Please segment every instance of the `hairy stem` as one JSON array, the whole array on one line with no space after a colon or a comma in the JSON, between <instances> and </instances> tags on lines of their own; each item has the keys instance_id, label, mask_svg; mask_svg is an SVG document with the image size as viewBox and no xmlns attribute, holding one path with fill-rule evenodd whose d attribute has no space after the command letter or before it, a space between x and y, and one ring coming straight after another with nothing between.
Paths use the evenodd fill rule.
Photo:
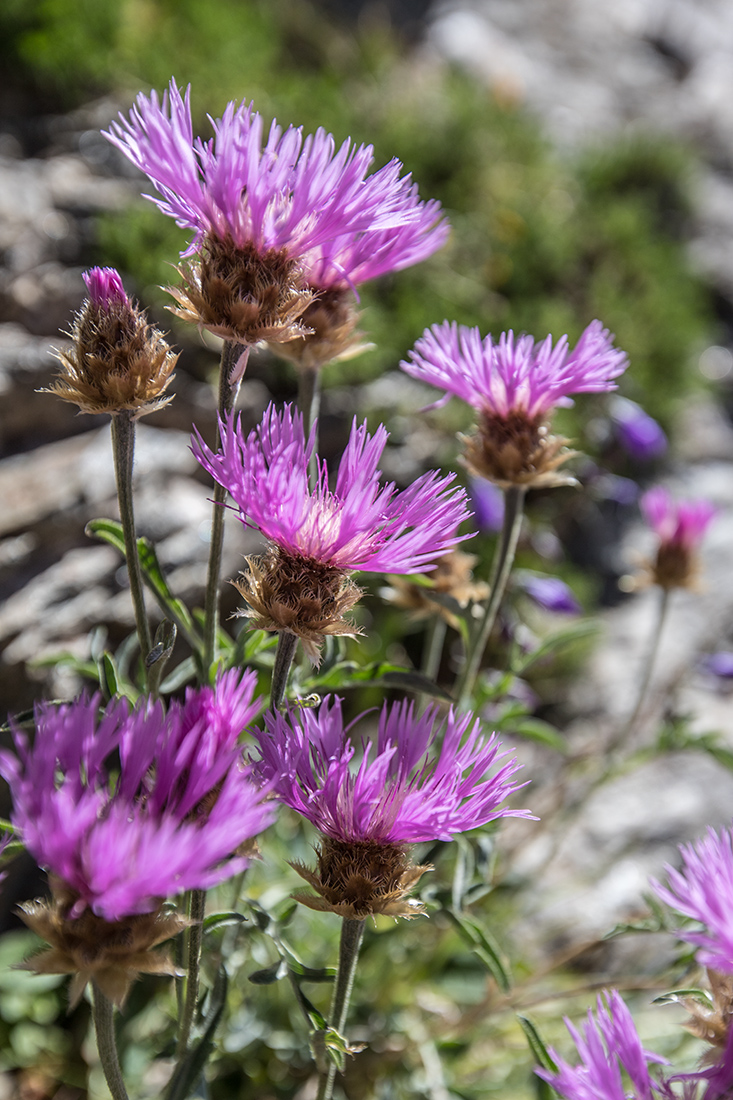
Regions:
<instances>
[{"instance_id":1,"label":"hairy stem","mask_svg":"<svg viewBox=\"0 0 733 1100\"><path fill-rule=\"evenodd\" d=\"M101 991L97 983L93 981L93 1015L97 1045L104 1074L113 1100L128 1100L128 1094L124 1083L117 1050L114 1023L114 1009L112 1003Z\"/></svg>"},{"instance_id":2,"label":"hairy stem","mask_svg":"<svg viewBox=\"0 0 733 1100\"><path fill-rule=\"evenodd\" d=\"M365 921L343 918L340 944L338 972L329 1019L329 1026L343 1036L357 966L360 948L364 932ZM331 1100L337 1069L336 1065L332 1064L326 1073L322 1075L316 1100Z\"/></svg>"},{"instance_id":3,"label":"hairy stem","mask_svg":"<svg viewBox=\"0 0 733 1100\"><path fill-rule=\"evenodd\" d=\"M288 680L298 640L297 636L282 630L278 635L278 643L272 677L270 706L273 711L279 710L285 695Z\"/></svg>"},{"instance_id":4,"label":"hairy stem","mask_svg":"<svg viewBox=\"0 0 733 1100\"><path fill-rule=\"evenodd\" d=\"M177 1054L179 1061L185 1056L195 1016L198 999L201 949L203 932L202 923L205 915L206 891L195 889L191 891L189 916L192 923L188 931L188 964L186 982L186 993L180 1025Z\"/></svg>"},{"instance_id":5,"label":"hairy stem","mask_svg":"<svg viewBox=\"0 0 733 1100\"><path fill-rule=\"evenodd\" d=\"M112 442L119 509L125 546L126 560L137 631L147 683L148 675L145 661L152 648L152 639L145 606L142 578L137 548L133 504L132 478L135 435L135 422L130 411L121 411L113 415L111 421Z\"/></svg>"},{"instance_id":6,"label":"hairy stem","mask_svg":"<svg viewBox=\"0 0 733 1100\"><path fill-rule=\"evenodd\" d=\"M466 707L471 697L481 665L483 655L496 619L512 568L522 522L525 491L523 487L513 486L505 491L505 509L503 525L498 546L494 557L489 584L491 589L482 621L475 631L467 654L463 672L456 689L456 696L461 707Z\"/></svg>"},{"instance_id":7,"label":"hairy stem","mask_svg":"<svg viewBox=\"0 0 733 1100\"><path fill-rule=\"evenodd\" d=\"M205 602L204 645L204 677L208 678L211 666L216 658L219 623L219 588L223 545L226 490L217 482L214 487L212 521ZM218 411L219 417L223 420L232 412L249 354L250 347L227 340L223 346L220 365ZM217 428L216 450L221 446L221 429Z\"/></svg>"}]
</instances>

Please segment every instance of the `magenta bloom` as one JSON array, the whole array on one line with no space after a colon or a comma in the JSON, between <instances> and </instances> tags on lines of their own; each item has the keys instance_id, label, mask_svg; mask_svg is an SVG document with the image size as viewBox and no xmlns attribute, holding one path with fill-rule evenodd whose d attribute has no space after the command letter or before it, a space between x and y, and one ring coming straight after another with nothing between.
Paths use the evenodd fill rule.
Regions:
<instances>
[{"instance_id":1,"label":"magenta bloom","mask_svg":"<svg viewBox=\"0 0 733 1100\"><path fill-rule=\"evenodd\" d=\"M480 722L470 714L457 714L451 709L442 723L436 706L430 706L419 716L412 703L385 704L380 714L376 745L362 744L359 763L350 727L345 728L339 698L327 698L318 709L304 709L286 714L267 712L264 731L254 731L262 753L259 774L272 784L278 798L312 822L322 833L338 841L398 845L435 840L451 840L457 833L482 826L502 816L533 818L528 810L510 810L504 803L509 796L525 785L511 782L520 766L493 734L488 739L480 736Z\"/></svg>"},{"instance_id":2,"label":"magenta bloom","mask_svg":"<svg viewBox=\"0 0 733 1100\"><path fill-rule=\"evenodd\" d=\"M14 733L16 753L0 753L0 772L10 785L14 796L13 822L36 861L79 896L69 915L76 919L88 908L108 922L153 911L166 898L190 889L206 889L246 867L246 859L233 855L238 846L264 829L274 815L263 790L254 787L235 741L242 725L254 719L260 705L252 700L257 676L249 672L238 682L232 673L220 679L216 688L189 693L184 704L172 703L166 715L160 702L130 709L125 700L116 701L99 717L100 697L85 698L57 707L42 703L36 710L36 738L31 748L20 731Z\"/></svg>"},{"instance_id":3,"label":"magenta bloom","mask_svg":"<svg viewBox=\"0 0 733 1100\"><path fill-rule=\"evenodd\" d=\"M325 463L320 462L317 487L310 489L307 466L315 444L315 426L305 440L302 417L288 405L279 413L272 404L265 413L262 423L245 438L238 419L221 424L221 453L213 454L196 431L192 449L199 462L232 495L244 524L257 528L287 555L341 570L367 570L373 572L414 573L435 567L437 558L460 541L456 528L468 515L464 490L451 488L455 475L425 474L400 493L393 483L380 484L378 464L389 433L381 425L372 437L364 425L358 426L354 419L348 444L342 457L333 490L329 489Z\"/></svg>"},{"instance_id":4,"label":"magenta bloom","mask_svg":"<svg viewBox=\"0 0 733 1100\"><path fill-rule=\"evenodd\" d=\"M90 302L98 309L105 310L118 306L131 305L124 289L120 275L114 268L106 268L94 267L81 274L88 292Z\"/></svg>"},{"instance_id":5,"label":"magenta bloom","mask_svg":"<svg viewBox=\"0 0 733 1100\"><path fill-rule=\"evenodd\" d=\"M566 1025L576 1045L581 1062L578 1066L572 1066L551 1049L550 1053L557 1066L557 1073L537 1068L535 1073L546 1081L566 1100L654 1100L658 1096L673 1096L664 1083L660 1084L652 1079L649 1072L649 1063L665 1064L666 1060L643 1048L628 1008L615 990L605 994L606 1002L599 995L595 1014L589 1009L587 1023L581 1034L566 1018ZM629 1093L622 1077L622 1069L627 1073L634 1091Z\"/></svg>"},{"instance_id":6,"label":"magenta bloom","mask_svg":"<svg viewBox=\"0 0 733 1100\"><path fill-rule=\"evenodd\" d=\"M668 887L652 879L653 890L672 908L704 926L702 930L684 928L677 933L680 938L699 947L698 958L702 965L728 974L733 973L733 831L729 828L718 833L710 827L706 837L693 844L680 846L683 864L680 872L667 865Z\"/></svg>"},{"instance_id":7,"label":"magenta bloom","mask_svg":"<svg viewBox=\"0 0 733 1100\"><path fill-rule=\"evenodd\" d=\"M604 392L615 388L615 380L627 367L626 353L614 348L608 331L596 319L585 329L573 351L569 349L567 337L563 336L554 347L550 335L539 344L530 336L514 337L514 332L502 333L497 344L490 335L482 339L478 330L447 322L429 328L417 342L408 362L401 362L402 369L417 379L444 389L447 394L434 404L442 405L454 394L481 412L505 419L518 411L530 419L544 418L554 406L569 404L568 395L581 392Z\"/></svg>"},{"instance_id":8,"label":"magenta bloom","mask_svg":"<svg viewBox=\"0 0 733 1100\"><path fill-rule=\"evenodd\" d=\"M689 551L695 550L701 542L712 520L716 514L716 508L707 500L695 500L675 502L668 491L659 485L644 494L640 501L640 505L645 518L659 538L662 544L673 544Z\"/></svg>"}]
</instances>

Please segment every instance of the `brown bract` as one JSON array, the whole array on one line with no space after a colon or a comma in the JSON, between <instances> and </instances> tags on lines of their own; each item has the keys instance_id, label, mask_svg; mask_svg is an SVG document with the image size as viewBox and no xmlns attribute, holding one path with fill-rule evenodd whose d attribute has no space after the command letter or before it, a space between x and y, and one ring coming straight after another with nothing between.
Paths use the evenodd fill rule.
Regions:
<instances>
[{"instance_id":1,"label":"brown bract","mask_svg":"<svg viewBox=\"0 0 733 1100\"><path fill-rule=\"evenodd\" d=\"M333 912L344 918L362 920L377 914L410 919L425 912L423 904L405 897L425 872L432 869L429 865L414 865L405 846L367 841L344 841L324 836L320 848L316 848L317 870L312 870L297 862L290 865L316 890L318 894L297 893L293 895L296 900L312 909Z\"/></svg>"},{"instance_id":2,"label":"brown bract","mask_svg":"<svg viewBox=\"0 0 733 1100\"><path fill-rule=\"evenodd\" d=\"M678 542L662 542L658 549L656 560L649 570L652 582L665 589L684 588L696 589L699 576L699 564L697 555L686 546Z\"/></svg>"},{"instance_id":3,"label":"brown bract","mask_svg":"<svg viewBox=\"0 0 733 1100\"><path fill-rule=\"evenodd\" d=\"M558 468L577 453L567 448L568 439L551 435L540 417L531 418L520 411L513 411L506 418L488 412L482 414L476 431L471 437L461 437L465 447L465 462L472 473L488 479L504 489L513 487L542 488L576 484L574 477L558 472Z\"/></svg>"},{"instance_id":4,"label":"brown bract","mask_svg":"<svg viewBox=\"0 0 733 1100\"><path fill-rule=\"evenodd\" d=\"M320 660L320 649L324 636L346 635L355 636L361 632L354 622L344 617L359 600L362 591L343 570L309 559L289 555L280 548L270 547L264 556L246 558L249 572L241 574L240 579L233 582L249 606L249 610L240 612L250 618L252 628L270 631L284 631L298 636L310 661L317 665Z\"/></svg>"},{"instance_id":5,"label":"brown bract","mask_svg":"<svg viewBox=\"0 0 733 1100\"><path fill-rule=\"evenodd\" d=\"M733 1017L733 975L724 974L709 968L707 974L710 983L713 1003L711 1008L704 1006L700 1001L690 998L685 998L684 1003L691 1016L684 1026L697 1037L711 1044L713 1049L703 1060L709 1063L716 1062L719 1056L716 1048L725 1048Z\"/></svg>"},{"instance_id":6,"label":"brown bract","mask_svg":"<svg viewBox=\"0 0 733 1100\"><path fill-rule=\"evenodd\" d=\"M169 287L168 291L179 304L170 310L182 319L207 329L225 340L251 345L261 341L282 342L306 335L310 331L302 320L302 314L313 298L312 292L301 284L299 265L285 250L269 250L262 253L253 245L238 249L231 240L208 238L196 259L177 269L183 280L181 288Z\"/></svg>"},{"instance_id":7,"label":"brown bract","mask_svg":"<svg viewBox=\"0 0 733 1100\"><path fill-rule=\"evenodd\" d=\"M391 578L391 588L384 592L395 606L409 610L417 620L438 615L456 629L459 621L455 610L449 605L453 600L459 609L465 609L469 603L486 600L490 590L486 583L473 581L472 568L477 560L477 556L454 550L439 558L436 567L424 575L431 582L430 586L417 584L408 578L397 576Z\"/></svg>"},{"instance_id":8,"label":"brown bract","mask_svg":"<svg viewBox=\"0 0 733 1100\"><path fill-rule=\"evenodd\" d=\"M20 967L41 974L73 974L70 990L70 1009L76 1006L88 982L94 981L106 997L118 1007L122 1006L133 981L142 973L176 976L179 972L168 955L151 949L182 931L190 923L176 914L162 913L160 909L150 913L131 916L119 921L109 922L97 916L88 908L78 917L72 919L68 915L76 897L64 884L52 879L53 898L49 901L43 899L27 902L19 907L19 915L32 931L49 944L50 948L30 957Z\"/></svg>"},{"instance_id":9,"label":"brown bract","mask_svg":"<svg viewBox=\"0 0 733 1100\"><path fill-rule=\"evenodd\" d=\"M332 288L325 290L310 288L315 296L299 320L311 331L295 339L275 344L271 349L274 353L293 361L299 369L317 371L326 363L353 358L371 346L356 329L361 313L356 309L352 292L347 288Z\"/></svg>"},{"instance_id":10,"label":"brown bract","mask_svg":"<svg viewBox=\"0 0 733 1100\"><path fill-rule=\"evenodd\" d=\"M108 307L100 308L87 301L77 317L70 335L73 342L71 349L55 352L62 365L62 371L46 391L78 405L80 411L87 413L116 413L127 411L137 418L165 406L173 397L163 395L172 379L178 355L173 353L161 332L147 323L144 313L128 302L113 301Z\"/></svg>"}]
</instances>

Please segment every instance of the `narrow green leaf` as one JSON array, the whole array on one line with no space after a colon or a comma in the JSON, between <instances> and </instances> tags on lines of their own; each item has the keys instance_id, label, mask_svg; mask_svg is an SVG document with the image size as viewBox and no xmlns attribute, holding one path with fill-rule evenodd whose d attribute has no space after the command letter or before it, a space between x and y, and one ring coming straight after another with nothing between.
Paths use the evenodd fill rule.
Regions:
<instances>
[{"instance_id":1,"label":"narrow green leaf","mask_svg":"<svg viewBox=\"0 0 733 1100\"><path fill-rule=\"evenodd\" d=\"M252 983L258 985L267 985L272 984L280 980L288 974L288 965L285 959L280 958L268 967L254 972L248 976L248 980Z\"/></svg>"},{"instance_id":2,"label":"narrow green leaf","mask_svg":"<svg viewBox=\"0 0 733 1100\"><path fill-rule=\"evenodd\" d=\"M204 920L202 926L203 932L207 933L216 929L234 925L238 925L247 921L247 917L237 912L231 911L208 914Z\"/></svg>"},{"instance_id":3,"label":"narrow green leaf","mask_svg":"<svg viewBox=\"0 0 733 1100\"><path fill-rule=\"evenodd\" d=\"M85 527L85 534L89 537L95 537L107 542L120 552L125 559L126 557L126 551L122 526L120 522L102 518L90 520Z\"/></svg>"},{"instance_id":4,"label":"narrow green leaf","mask_svg":"<svg viewBox=\"0 0 733 1100\"><path fill-rule=\"evenodd\" d=\"M532 652L518 660L513 670L517 674L522 675L531 667L563 648L592 637L598 633L600 627L594 620L582 620L565 629L551 634Z\"/></svg>"},{"instance_id":5,"label":"narrow green leaf","mask_svg":"<svg viewBox=\"0 0 733 1100\"><path fill-rule=\"evenodd\" d=\"M175 1071L165 1094L166 1100L187 1100L201 1075L213 1048L215 1033L221 1019L226 1002L228 980L224 968L220 967L210 994L207 1013L203 1022L203 1029L200 1039L189 1051Z\"/></svg>"},{"instance_id":6,"label":"narrow green leaf","mask_svg":"<svg viewBox=\"0 0 733 1100\"><path fill-rule=\"evenodd\" d=\"M508 973L500 956L500 950L490 933L473 918L457 913L450 909L444 910L456 926L463 939L492 975L503 992L509 991L511 985Z\"/></svg>"},{"instance_id":7,"label":"narrow green leaf","mask_svg":"<svg viewBox=\"0 0 733 1100\"><path fill-rule=\"evenodd\" d=\"M290 971L301 980L320 983L334 981L337 973L335 968L327 967L315 969L306 966L293 957L290 957L287 964Z\"/></svg>"},{"instance_id":8,"label":"narrow green leaf","mask_svg":"<svg viewBox=\"0 0 733 1100\"><path fill-rule=\"evenodd\" d=\"M160 687L161 693L166 694L172 693L190 681L197 674L197 665L194 657L189 657L176 666L163 681Z\"/></svg>"},{"instance_id":9,"label":"narrow green leaf","mask_svg":"<svg viewBox=\"0 0 733 1100\"><path fill-rule=\"evenodd\" d=\"M566 743L559 731L549 723L533 717L527 717L505 725L501 720L498 724L498 728L509 733L515 733L534 742L547 745L559 752L564 753L568 752Z\"/></svg>"},{"instance_id":10,"label":"narrow green leaf","mask_svg":"<svg viewBox=\"0 0 733 1100\"><path fill-rule=\"evenodd\" d=\"M528 1017L517 1013L517 1019L523 1030L531 1051L537 1063L540 1067L553 1073L557 1072L557 1066L550 1054L547 1047L536 1026Z\"/></svg>"},{"instance_id":11,"label":"narrow green leaf","mask_svg":"<svg viewBox=\"0 0 733 1100\"><path fill-rule=\"evenodd\" d=\"M117 672L114 659L106 650L102 655L99 661L99 681L100 689L105 699L114 699L120 692Z\"/></svg>"},{"instance_id":12,"label":"narrow green leaf","mask_svg":"<svg viewBox=\"0 0 733 1100\"><path fill-rule=\"evenodd\" d=\"M654 998L651 1003L654 1004L683 1003L688 1000L692 999L703 1005L706 1009L710 1009L713 1005L713 998L711 992L698 988L681 989L674 990Z\"/></svg>"}]
</instances>

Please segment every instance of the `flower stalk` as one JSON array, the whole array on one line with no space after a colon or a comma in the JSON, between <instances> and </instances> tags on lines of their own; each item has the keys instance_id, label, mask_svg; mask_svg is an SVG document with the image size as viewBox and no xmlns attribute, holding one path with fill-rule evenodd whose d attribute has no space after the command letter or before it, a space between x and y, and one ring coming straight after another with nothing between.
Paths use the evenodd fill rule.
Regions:
<instances>
[{"instance_id":1,"label":"flower stalk","mask_svg":"<svg viewBox=\"0 0 733 1100\"><path fill-rule=\"evenodd\" d=\"M660 587L658 591L656 618L640 681L635 704L627 720L609 743L608 750L620 750L635 729L645 703L658 653L662 635L668 612L670 599L670 589Z\"/></svg>"},{"instance_id":2,"label":"flower stalk","mask_svg":"<svg viewBox=\"0 0 733 1100\"><path fill-rule=\"evenodd\" d=\"M289 676L298 641L297 635L281 630L278 634L278 643L272 677L271 694L271 708L274 712L279 710L285 696Z\"/></svg>"},{"instance_id":3,"label":"flower stalk","mask_svg":"<svg viewBox=\"0 0 733 1100\"><path fill-rule=\"evenodd\" d=\"M132 479L135 433L135 420L131 411L123 410L114 414L111 419L112 441L119 508L124 537L128 574L137 630L147 682L149 675L145 662L152 648L152 638L144 601L143 585L137 547L133 506Z\"/></svg>"},{"instance_id":4,"label":"flower stalk","mask_svg":"<svg viewBox=\"0 0 733 1100\"><path fill-rule=\"evenodd\" d=\"M360 948L364 933L365 920L343 918L339 954L339 963L338 972L329 1019L330 1028L343 1035L353 988ZM336 1063L332 1063L326 1072L322 1075L316 1100L331 1100L337 1069Z\"/></svg>"},{"instance_id":5,"label":"flower stalk","mask_svg":"<svg viewBox=\"0 0 733 1100\"><path fill-rule=\"evenodd\" d=\"M195 889L190 892L188 913L191 923L187 935L187 946L188 964L186 982L186 992L180 1024L177 1053L179 1061L185 1056L194 1020L198 999L201 951L206 900L206 890Z\"/></svg>"},{"instance_id":6,"label":"flower stalk","mask_svg":"<svg viewBox=\"0 0 733 1100\"><path fill-rule=\"evenodd\" d=\"M104 1074L113 1100L128 1100L128 1094L124 1083L117 1050L114 1025L114 1011L112 1003L101 991L95 981L93 987L93 1015L97 1045Z\"/></svg>"},{"instance_id":7,"label":"flower stalk","mask_svg":"<svg viewBox=\"0 0 733 1100\"><path fill-rule=\"evenodd\" d=\"M204 678L207 679L212 665L216 658L217 640L219 625L219 588L223 545L225 514L223 506L226 498L226 488L217 482L214 487L211 535L205 600L204 649ZM233 410L249 354L249 347L232 341L225 341L222 351L219 378L218 414L221 419L226 418ZM221 443L220 428L217 428L216 450L218 451Z\"/></svg>"}]
</instances>

